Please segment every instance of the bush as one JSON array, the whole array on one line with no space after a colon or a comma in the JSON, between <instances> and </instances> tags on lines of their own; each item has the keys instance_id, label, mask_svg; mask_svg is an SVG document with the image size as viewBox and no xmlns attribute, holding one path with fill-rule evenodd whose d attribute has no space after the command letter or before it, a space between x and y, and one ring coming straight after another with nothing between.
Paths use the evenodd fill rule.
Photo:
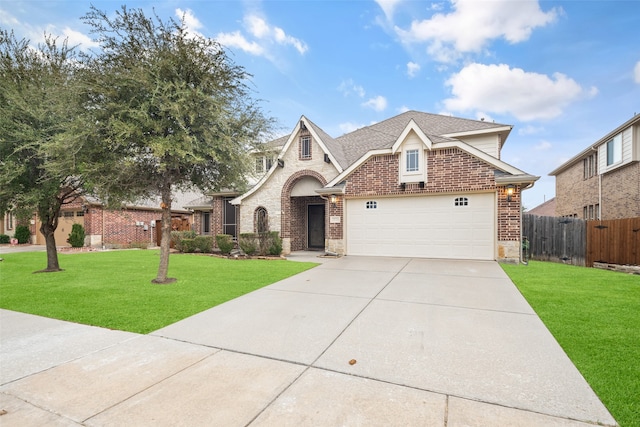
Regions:
<instances>
[{"instance_id":1,"label":"bush","mask_svg":"<svg viewBox=\"0 0 640 427\"><path fill-rule=\"evenodd\" d=\"M282 240L279 236L279 233L276 231L272 232L270 232L270 237L271 243L268 250L269 255L279 256L282 252Z\"/></svg>"},{"instance_id":2,"label":"bush","mask_svg":"<svg viewBox=\"0 0 640 427\"><path fill-rule=\"evenodd\" d=\"M22 225L18 225L15 230L15 234L14 236L18 241L19 245L20 244L28 243L30 239L31 235L30 231L28 226Z\"/></svg>"},{"instance_id":3,"label":"bush","mask_svg":"<svg viewBox=\"0 0 640 427\"><path fill-rule=\"evenodd\" d=\"M244 253L248 255L252 255L256 253L258 246L257 237L255 233L241 233L239 237L239 245L241 249Z\"/></svg>"},{"instance_id":4,"label":"bush","mask_svg":"<svg viewBox=\"0 0 640 427\"><path fill-rule=\"evenodd\" d=\"M196 237L193 241L195 251L202 253L211 253L213 248L213 237L211 236L202 235Z\"/></svg>"},{"instance_id":5,"label":"bush","mask_svg":"<svg viewBox=\"0 0 640 427\"><path fill-rule=\"evenodd\" d=\"M174 248L180 252L186 252L183 247L183 240L188 239L194 240L198 234L194 231L171 231L171 241L174 246Z\"/></svg>"},{"instance_id":6,"label":"bush","mask_svg":"<svg viewBox=\"0 0 640 427\"><path fill-rule=\"evenodd\" d=\"M0 244L6 244L10 243L10 236L4 234L0 234Z\"/></svg>"},{"instance_id":7,"label":"bush","mask_svg":"<svg viewBox=\"0 0 640 427\"><path fill-rule=\"evenodd\" d=\"M85 230L81 224L73 224L71 232L69 235L67 240L72 247L76 248L84 246L85 240Z\"/></svg>"},{"instance_id":8,"label":"bush","mask_svg":"<svg viewBox=\"0 0 640 427\"><path fill-rule=\"evenodd\" d=\"M223 234L220 234L216 235L216 243L222 254L229 254L233 248L234 246L233 239L231 235Z\"/></svg>"}]
</instances>

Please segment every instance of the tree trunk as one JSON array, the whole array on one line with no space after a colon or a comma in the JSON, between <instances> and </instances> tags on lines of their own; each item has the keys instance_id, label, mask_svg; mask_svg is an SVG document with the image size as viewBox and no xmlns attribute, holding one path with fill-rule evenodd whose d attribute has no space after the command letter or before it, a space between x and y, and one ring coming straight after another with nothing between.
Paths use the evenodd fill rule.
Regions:
<instances>
[{"instance_id":1,"label":"tree trunk","mask_svg":"<svg viewBox=\"0 0 640 427\"><path fill-rule=\"evenodd\" d=\"M161 229L160 260L157 276L152 282L158 284L167 284L174 283L177 279L167 277L169 264L171 232L171 188L169 184L162 189L162 210Z\"/></svg>"},{"instance_id":2,"label":"tree trunk","mask_svg":"<svg viewBox=\"0 0 640 427\"><path fill-rule=\"evenodd\" d=\"M57 227L57 215L53 219L49 216L41 217L42 223L40 229L41 232L45 238L47 257L47 268L44 270L39 271L41 272L52 272L63 271L59 266L59 262L58 257L54 234Z\"/></svg>"}]
</instances>

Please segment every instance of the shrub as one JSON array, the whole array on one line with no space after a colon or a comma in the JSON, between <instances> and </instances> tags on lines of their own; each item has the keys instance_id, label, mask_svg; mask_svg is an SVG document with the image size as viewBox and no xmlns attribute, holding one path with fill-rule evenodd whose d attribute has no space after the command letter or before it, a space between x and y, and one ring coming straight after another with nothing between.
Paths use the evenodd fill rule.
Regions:
<instances>
[{"instance_id":1,"label":"shrub","mask_svg":"<svg viewBox=\"0 0 640 427\"><path fill-rule=\"evenodd\" d=\"M257 237L255 233L241 233L239 237L239 245L243 252L248 255L252 255L256 253L258 246Z\"/></svg>"},{"instance_id":2,"label":"shrub","mask_svg":"<svg viewBox=\"0 0 640 427\"><path fill-rule=\"evenodd\" d=\"M269 255L279 256L282 252L282 240L279 236L279 232L275 231L269 233L270 237L271 243L268 250Z\"/></svg>"},{"instance_id":3,"label":"shrub","mask_svg":"<svg viewBox=\"0 0 640 427\"><path fill-rule=\"evenodd\" d=\"M233 248L234 246L233 239L231 235L223 234L220 234L216 235L216 243L222 254L229 254Z\"/></svg>"},{"instance_id":4,"label":"shrub","mask_svg":"<svg viewBox=\"0 0 640 427\"><path fill-rule=\"evenodd\" d=\"M196 237L193 241L194 246L194 250L201 253L211 253L213 248L213 236L201 236Z\"/></svg>"},{"instance_id":5,"label":"shrub","mask_svg":"<svg viewBox=\"0 0 640 427\"><path fill-rule=\"evenodd\" d=\"M195 245L194 243L195 239L185 238L184 238L180 240L180 246L178 250L182 253L193 253L195 250ZM175 248L178 248L177 244Z\"/></svg>"},{"instance_id":6,"label":"shrub","mask_svg":"<svg viewBox=\"0 0 640 427\"><path fill-rule=\"evenodd\" d=\"M0 234L0 244L6 244L10 243L10 236L4 234Z\"/></svg>"},{"instance_id":7,"label":"shrub","mask_svg":"<svg viewBox=\"0 0 640 427\"><path fill-rule=\"evenodd\" d=\"M69 235L67 240L73 248L83 247L85 242L85 232L84 227L80 224L73 224L71 232Z\"/></svg>"},{"instance_id":8,"label":"shrub","mask_svg":"<svg viewBox=\"0 0 640 427\"><path fill-rule=\"evenodd\" d=\"M195 239L198 234L194 231L171 231L171 241L173 244L175 249L181 252L186 252L183 247L183 240L188 239Z\"/></svg>"},{"instance_id":9,"label":"shrub","mask_svg":"<svg viewBox=\"0 0 640 427\"><path fill-rule=\"evenodd\" d=\"M28 243L30 239L31 235L30 231L28 226L22 225L18 225L15 230L15 234L14 236L18 241L19 245L20 244Z\"/></svg>"}]
</instances>

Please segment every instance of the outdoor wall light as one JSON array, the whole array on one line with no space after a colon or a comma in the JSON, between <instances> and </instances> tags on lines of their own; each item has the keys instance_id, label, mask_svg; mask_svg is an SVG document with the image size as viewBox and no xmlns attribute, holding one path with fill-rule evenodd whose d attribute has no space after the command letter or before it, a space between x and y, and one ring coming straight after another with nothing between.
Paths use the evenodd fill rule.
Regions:
<instances>
[{"instance_id":1,"label":"outdoor wall light","mask_svg":"<svg viewBox=\"0 0 640 427\"><path fill-rule=\"evenodd\" d=\"M513 193L514 193L514 188L515 188L513 184L508 184L506 187L507 201L510 202L511 202Z\"/></svg>"},{"instance_id":2,"label":"outdoor wall light","mask_svg":"<svg viewBox=\"0 0 640 427\"><path fill-rule=\"evenodd\" d=\"M333 194L330 197L330 202L332 205L336 205L337 201L337 196Z\"/></svg>"}]
</instances>

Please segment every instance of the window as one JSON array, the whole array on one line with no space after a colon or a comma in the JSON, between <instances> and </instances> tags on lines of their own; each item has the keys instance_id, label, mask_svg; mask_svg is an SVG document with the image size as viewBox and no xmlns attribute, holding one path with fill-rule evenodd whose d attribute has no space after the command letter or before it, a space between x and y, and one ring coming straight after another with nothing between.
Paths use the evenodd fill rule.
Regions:
<instances>
[{"instance_id":1,"label":"window","mask_svg":"<svg viewBox=\"0 0 640 427\"><path fill-rule=\"evenodd\" d=\"M417 149L406 150L406 172L419 172L419 150Z\"/></svg>"},{"instance_id":2,"label":"window","mask_svg":"<svg viewBox=\"0 0 640 427\"><path fill-rule=\"evenodd\" d=\"M255 230L259 233L263 233L269 231L268 217L268 213L266 208L262 207L258 207L255 212Z\"/></svg>"},{"instance_id":3,"label":"window","mask_svg":"<svg viewBox=\"0 0 640 427\"><path fill-rule=\"evenodd\" d=\"M468 206L468 198L466 197L459 197L455 199L454 204L456 206Z\"/></svg>"},{"instance_id":4,"label":"window","mask_svg":"<svg viewBox=\"0 0 640 427\"><path fill-rule=\"evenodd\" d=\"M583 160L584 174L582 178L587 179L597 175L597 153L594 153L589 156Z\"/></svg>"},{"instance_id":5,"label":"window","mask_svg":"<svg viewBox=\"0 0 640 427\"><path fill-rule=\"evenodd\" d=\"M76 217L83 217L84 215L84 211L80 210L82 211L76 211Z\"/></svg>"},{"instance_id":6,"label":"window","mask_svg":"<svg viewBox=\"0 0 640 427\"><path fill-rule=\"evenodd\" d=\"M255 159L255 169L257 174L262 174L268 171L271 167L273 163L273 158L268 156L260 156Z\"/></svg>"},{"instance_id":7,"label":"window","mask_svg":"<svg viewBox=\"0 0 640 427\"><path fill-rule=\"evenodd\" d=\"M233 236L234 240L237 239L237 225L236 221L237 211L237 207L229 202L234 198L229 197L223 199L223 234L228 234Z\"/></svg>"},{"instance_id":8,"label":"window","mask_svg":"<svg viewBox=\"0 0 640 427\"><path fill-rule=\"evenodd\" d=\"M211 213L209 212L203 212L202 215L202 234L207 235L209 235L211 231L210 226L211 228Z\"/></svg>"},{"instance_id":9,"label":"window","mask_svg":"<svg viewBox=\"0 0 640 427\"><path fill-rule=\"evenodd\" d=\"M6 229L8 230L12 230L14 227L14 217L13 213L10 212L6 214Z\"/></svg>"},{"instance_id":10,"label":"window","mask_svg":"<svg viewBox=\"0 0 640 427\"><path fill-rule=\"evenodd\" d=\"M606 143L607 161L607 166L613 165L613 164L621 162L622 158L622 135L618 134L612 139Z\"/></svg>"},{"instance_id":11,"label":"window","mask_svg":"<svg viewBox=\"0 0 640 427\"><path fill-rule=\"evenodd\" d=\"M74 214L74 212L72 211L67 211L63 212L63 217L66 218L73 218Z\"/></svg>"},{"instance_id":12,"label":"window","mask_svg":"<svg viewBox=\"0 0 640 427\"><path fill-rule=\"evenodd\" d=\"M309 136L303 136L300 140L300 159L310 159L312 158L311 151L311 137Z\"/></svg>"},{"instance_id":13,"label":"window","mask_svg":"<svg viewBox=\"0 0 640 427\"><path fill-rule=\"evenodd\" d=\"M365 205L365 208L368 209L377 209L377 201L367 201Z\"/></svg>"}]
</instances>

